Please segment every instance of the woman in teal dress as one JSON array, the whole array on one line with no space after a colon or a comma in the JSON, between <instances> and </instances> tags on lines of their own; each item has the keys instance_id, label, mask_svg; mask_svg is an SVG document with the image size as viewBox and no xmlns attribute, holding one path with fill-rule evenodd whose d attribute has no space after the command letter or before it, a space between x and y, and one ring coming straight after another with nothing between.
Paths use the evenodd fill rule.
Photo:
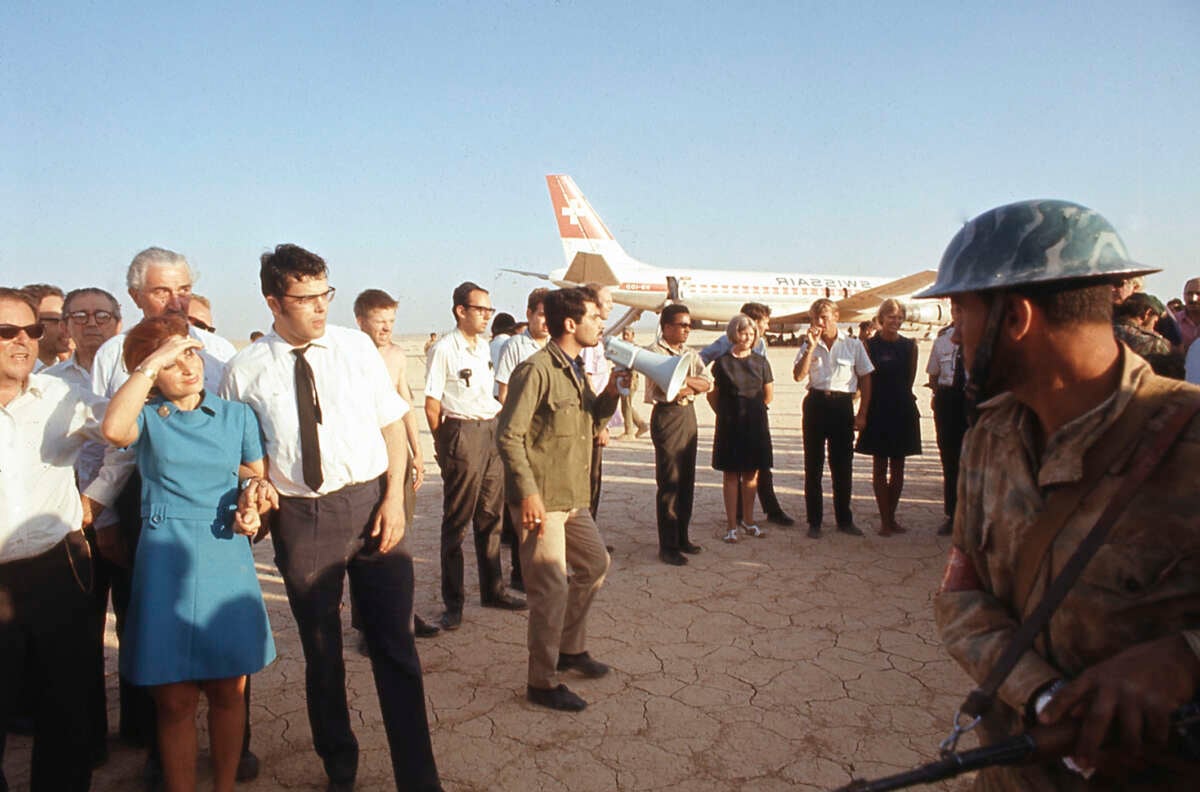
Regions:
<instances>
[{"instance_id":1,"label":"woman in teal dress","mask_svg":"<svg viewBox=\"0 0 1200 792\"><path fill-rule=\"evenodd\" d=\"M115 446L133 446L142 480L142 529L133 570L132 592L120 654L120 673L134 683L152 687L158 719L158 738L167 790L194 790L197 747L195 716L200 691L207 697L215 791L232 792L243 739L245 678L274 660L275 649L248 539L261 525L257 510L238 511L238 477L263 477L263 449L256 416L247 405L223 400L204 392L203 362L182 316L170 315L143 320L128 333L123 349L129 379L112 398L101 429Z\"/></svg>"}]
</instances>

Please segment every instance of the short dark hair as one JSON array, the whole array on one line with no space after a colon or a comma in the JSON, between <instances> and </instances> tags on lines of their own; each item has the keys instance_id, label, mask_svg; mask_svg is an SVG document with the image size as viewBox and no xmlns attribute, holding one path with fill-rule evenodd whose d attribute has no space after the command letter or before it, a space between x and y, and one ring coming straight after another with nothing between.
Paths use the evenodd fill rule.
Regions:
<instances>
[{"instance_id":1,"label":"short dark hair","mask_svg":"<svg viewBox=\"0 0 1200 792\"><path fill-rule=\"evenodd\" d=\"M458 315L454 312L454 308L461 306L468 306L470 303L470 296L472 292L480 291L486 294L490 292L473 282L468 281L460 284L453 290L452 297L452 314L457 321Z\"/></svg>"},{"instance_id":2,"label":"short dark hair","mask_svg":"<svg viewBox=\"0 0 1200 792\"><path fill-rule=\"evenodd\" d=\"M511 334L516 326L516 319L512 314L505 312L498 312L494 317L490 329L491 335L496 335Z\"/></svg>"},{"instance_id":3,"label":"short dark hair","mask_svg":"<svg viewBox=\"0 0 1200 792\"><path fill-rule=\"evenodd\" d=\"M96 287L83 287L68 292L64 298L64 305L63 310L64 314L69 313L72 302L76 299L81 297L90 295L104 298L108 300L111 306L111 311L116 319L121 319L120 305L114 295L103 289ZM195 294L191 299L196 299Z\"/></svg>"},{"instance_id":4,"label":"short dark hair","mask_svg":"<svg viewBox=\"0 0 1200 792\"><path fill-rule=\"evenodd\" d=\"M532 311L536 309L538 305L544 303L546 295L549 293L550 289L546 287L539 287L531 291L527 299L527 311Z\"/></svg>"},{"instance_id":5,"label":"short dark hair","mask_svg":"<svg viewBox=\"0 0 1200 792\"><path fill-rule=\"evenodd\" d=\"M1143 292L1135 292L1124 301L1114 307L1114 318L1118 319L1128 317L1141 318L1148 311L1152 311L1157 319L1166 310L1159 299Z\"/></svg>"},{"instance_id":6,"label":"short dark hair","mask_svg":"<svg viewBox=\"0 0 1200 792\"><path fill-rule=\"evenodd\" d=\"M325 261L320 256L294 244L286 243L276 246L273 252L263 253L260 258L260 280L262 295L267 296L282 297L286 292L289 279L297 281L328 276L328 269Z\"/></svg>"},{"instance_id":7,"label":"short dark hair","mask_svg":"<svg viewBox=\"0 0 1200 792\"><path fill-rule=\"evenodd\" d=\"M596 298L584 287L573 287L549 291L543 302L548 328L552 337L560 339L566 332L565 321L569 318L578 323L582 321L586 313L586 303L596 304Z\"/></svg>"},{"instance_id":8,"label":"short dark hair","mask_svg":"<svg viewBox=\"0 0 1200 792\"><path fill-rule=\"evenodd\" d=\"M386 292L379 289L366 289L356 297L353 307L354 315L359 318L376 309L395 309L399 303Z\"/></svg>"},{"instance_id":9,"label":"short dark hair","mask_svg":"<svg viewBox=\"0 0 1200 792\"><path fill-rule=\"evenodd\" d=\"M1040 309L1048 323L1058 327L1077 324L1110 324L1113 317L1112 290L1111 283L1104 281L1098 282L1094 279L1057 281L1041 285L1033 285L1012 289L1013 293L1026 297Z\"/></svg>"},{"instance_id":10,"label":"short dark hair","mask_svg":"<svg viewBox=\"0 0 1200 792\"><path fill-rule=\"evenodd\" d=\"M684 314L691 314L688 308L685 304L679 303L675 303L664 308L660 315L660 328L674 323L675 317Z\"/></svg>"},{"instance_id":11,"label":"short dark hair","mask_svg":"<svg viewBox=\"0 0 1200 792\"><path fill-rule=\"evenodd\" d=\"M739 312L748 316L756 322L771 316L771 311L770 307L762 303L756 302L747 302L741 307Z\"/></svg>"},{"instance_id":12,"label":"short dark hair","mask_svg":"<svg viewBox=\"0 0 1200 792\"><path fill-rule=\"evenodd\" d=\"M54 285L42 283L37 283L24 286L22 290L27 292L38 304L47 296L55 296L60 298L64 297L64 293L62 289Z\"/></svg>"},{"instance_id":13,"label":"short dark hair","mask_svg":"<svg viewBox=\"0 0 1200 792\"><path fill-rule=\"evenodd\" d=\"M21 302L30 308L36 322L38 319L39 307L40 299L36 298L26 289L20 289L8 287L0 287L0 301L6 301Z\"/></svg>"}]
</instances>

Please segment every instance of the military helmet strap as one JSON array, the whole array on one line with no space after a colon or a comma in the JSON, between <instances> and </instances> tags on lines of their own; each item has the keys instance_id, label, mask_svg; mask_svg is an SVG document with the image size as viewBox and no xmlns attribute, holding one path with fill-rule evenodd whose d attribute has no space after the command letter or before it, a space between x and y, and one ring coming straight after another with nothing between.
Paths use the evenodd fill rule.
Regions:
<instances>
[{"instance_id":1,"label":"military helmet strap","mask_svg":"<svg viewBox=\"0 0 1200 792\"><path fill-rule=\"evenodd\" d=\"M977 416L977 404L987 398L983 391L990 373L1001 322L1003 318L1006 304L1004 292L994 295L989 309L981 339L975 350L973 365L964 391L965 396L968 424L973 425Z\"/></svg>"}]
</instances>

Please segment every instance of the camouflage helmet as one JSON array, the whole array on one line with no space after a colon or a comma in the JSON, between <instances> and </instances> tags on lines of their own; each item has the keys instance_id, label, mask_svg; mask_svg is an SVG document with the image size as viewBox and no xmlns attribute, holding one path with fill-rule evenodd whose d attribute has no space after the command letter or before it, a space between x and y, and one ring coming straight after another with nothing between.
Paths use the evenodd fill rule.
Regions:
<instances>
[{"instance_id":1,"label":"camouflage helmet","mask_svg":"<svg viewBox=\"0 0 1200 792\"><path fill-rule=\"evenodd\" d=\"M1077 204L1056 200L1028 200L992 209L971 220L953 237L942 258L935 283L915 297L930 298L1068 280L1101 279L1117 280L1160 271L1130 260L1123 242L1109 222L1097 212Z\"/></svg>"}]
</instances>

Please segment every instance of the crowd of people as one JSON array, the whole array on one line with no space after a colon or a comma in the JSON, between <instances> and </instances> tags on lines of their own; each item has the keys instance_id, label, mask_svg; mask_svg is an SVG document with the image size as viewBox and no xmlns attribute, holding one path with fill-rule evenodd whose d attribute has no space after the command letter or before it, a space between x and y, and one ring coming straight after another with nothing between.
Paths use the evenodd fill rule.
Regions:
<instances>
[{"instance_id":1,"label":"crowd of people","mask_svg":"<svg viewBox=\"0 0 1200 792\"><path fill-rule=\"evenodd\" d=\"M329 325L329 268L316 253L285 243L260 258L260 284L273 326L240 351L216 334L211 302L195 294L187 258L161 247L144 250L128 265L127 290L142 316L127 329L116 297L99 288L0 287L0 422L5 440L0 529L0 735L28 720L33 732L32 790L88 790L92 769L106 760L108 730L102 640L110 594L120 643L120 735L147 747L146 784L173 791L195 789L198 696L207 698L214 789L227 791L259 773L250 741L250 679L274 660L275 650L251 546L269 535L303 650L309 726L331 790L354 789L359 754L346 699L341 615L346 584L361 651L371 659L397 789L440 790L415 639L461 628L466 594L463 541L471 531L483 608L528 612L527 701L553 710L582 711L587 702L561 681L568 674L595 680L610 671L587 647L588 612L608 573L611 550L597 525L605 447L616 438L650 437L654 452L658 558L677 567L704 549L690 535L700 440L695 402L702 394L716 417L710 464L721 473L726 543L768 536L755 520L756 501L770 524L794 525L775 495L770 419L775 382L765 343L770 307L747 302L715 342L699 351L688 346L693 321L685 304L667 305L649 351L685 361L686 376L675 394L646 377L647 421L637 411L635 373L612 365L604 353L604 327L614 301L603 284L531 292L523 324L495 310L487 289L466 281L450 294L454 330L425 344L424 410L443 484L440 548L441 615L428 622L413 612L414 571L406 534L425 471L405 352L391 340L397 301L383 290L368 289L354 300L357 330ZM802 426L807 537L820 538L824 522L822 478L828 455L836 531L861 537L851 509L853 453L869 455L881 537L906 533L897 516L907 457L921 453L916 340L903 336L904 304L887 299L857 339L840 328L837 303L818 298L793 364L792 379L805 385ZM962 459L971 403L987 383L972 382L968 349L979 307L946 290L930 296L954 295L954 322L937 336L926 367L943 474L945 521L937 533L964 537L963 510L959 472L982 464L978 446ZM1141 291L1138 271L1111 276L1111 346L1166 377L1200 379L1200 279L1190 280L1174 310ZM972 581L950 577L941 602ZM509 575L503 573L502 546L510 546Z\"/></svg>"}]
</instances>

